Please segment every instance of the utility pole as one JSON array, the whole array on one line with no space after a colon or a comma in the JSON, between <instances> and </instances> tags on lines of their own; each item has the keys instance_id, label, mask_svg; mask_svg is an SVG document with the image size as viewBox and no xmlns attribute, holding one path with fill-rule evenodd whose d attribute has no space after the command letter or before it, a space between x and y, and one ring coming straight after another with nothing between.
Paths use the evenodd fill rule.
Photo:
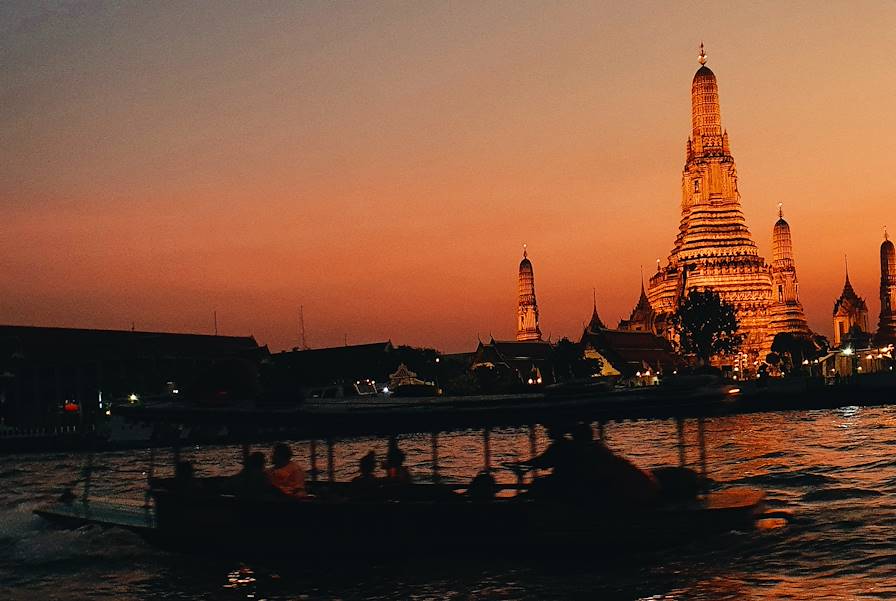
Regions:
<instances>
[{"instance_id":1,"label":"utility pole","mask_svg":"<svg viewBox=\"0 0 896 601\"><path fill-rule=\"evenodd\" d=\"M300 312L299 316L300 320L300 342L302 350L308 350L306 339L304 316L303 305L300 305Z\"/></svg>"}]
</instances>

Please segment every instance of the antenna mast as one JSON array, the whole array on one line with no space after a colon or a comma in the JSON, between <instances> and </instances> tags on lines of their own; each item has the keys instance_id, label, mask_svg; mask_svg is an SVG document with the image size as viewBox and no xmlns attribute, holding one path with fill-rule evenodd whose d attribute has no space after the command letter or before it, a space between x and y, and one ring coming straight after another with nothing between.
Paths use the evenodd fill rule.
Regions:
<instances>
[{"instance_id":1,"label":"antenna mast","mask_svg":"<svg viewBox=\"0 0 896 601\"><path fill-rule=\"evenodd\" d=\"M304 318L304 314L303 305L300 305L299 320L300 318L300 342L302 350L308 350L306 339Z\"/></svg>"}]
</instances>

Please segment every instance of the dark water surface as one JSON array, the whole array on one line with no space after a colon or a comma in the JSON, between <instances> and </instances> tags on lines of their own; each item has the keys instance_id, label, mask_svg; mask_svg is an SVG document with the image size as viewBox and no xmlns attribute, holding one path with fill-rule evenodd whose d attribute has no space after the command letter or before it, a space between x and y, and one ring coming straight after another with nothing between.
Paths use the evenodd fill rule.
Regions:
<instances>
[{"instance_id":1,"label":"dark water surface","mask_svg":"<svg viewBox=\"0 0 896 601\"><path fill-rule=\"evenodd\" d=\"M127 531L89 527L71 531L53 530L30 511L79 481L84 455L48 454L0 457L0 599L220 599L224 600L411 599L879 599L896 598L896 407L846 408L835 410L757 414L708 419L706 433L710 477L723 481L766 489L770 508L789 510L799 519L786 527L729 533L663 550L646 549L611 559L571 558L547 552L502 557L501 553L446 557L432 554L439 541L401 560L376 555L363 562L288 560L275 563L254 563L186 556L158 551ZM641 421L606 425L608 445L644 466L678 464L675 423L670 421ZM96 457L93 495L142 501L149 450L104 453ZM481 467L482 435L471 432L440 436L439 459L442 474L465 482ZM240 450L229 446L186 449L183 457L194 461L201 476L235 472ZM528 430L504 430L491 434L493 463L529 456ZM384 441L360 440L338 443L336 457L337 478L351 478L359 457L372 447L383 457ZM409 437L400 440L414 473L425 478L430 472L430 437ZM307 458L308 443L293 444L299 460ZM688 461L696 464L698 453L693 443L687 450ZM696 442L696 426L688 422L688 441ZM158 460L168 468L170 457L161 452ZM326 465L321 444L319 466ZM539 432L539 449L544 447L543 432ZM296 546L314 544L296 539ZM498 477L511 481L509 472Z\"/></svg>"}]
</instances>

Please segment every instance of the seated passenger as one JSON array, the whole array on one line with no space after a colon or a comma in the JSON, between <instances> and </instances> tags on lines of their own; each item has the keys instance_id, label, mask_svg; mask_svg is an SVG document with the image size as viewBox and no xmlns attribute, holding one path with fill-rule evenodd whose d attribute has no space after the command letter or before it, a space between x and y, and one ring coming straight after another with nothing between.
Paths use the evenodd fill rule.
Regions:
<instances>
[{"instance_id":1,"label":"seated passenger","mask_svg":"<svg viewBox=\"0 0 896 601\"><path fill-rule=\"evenodd\" d=\"M376 466L376 456L375 452L371 450L362 457L359 461L359 475L353 478L352 482L375 482L377 479L374 473Z\"/></svg>"},{"instance_id":2,"label":"seated passenger","mask_svg":"<svg viewBox=\"0 0 896 601\"><path fill-rule=\"evenodd\" d=\"M251 453L247 458L245 466L236 477L236 486L238 494L249 496L255 496L273 492L274 489L265 471L265 457L263 453L257 451Z\"/></svg>"},{"instance_id":3,"label":"seated passenger","mask_svg":"<svg viewBox=\"0 0 896 601\"><path fill-rule=\"evenodd\" d=\"M475 502L485 502L494 500L498 489L496 480L492 474L487 470L481 470L471 481L466 493L469 499Z\"/></svg>"},{"instance_id":4,"label":"seated passenger","mask_svg":"<svg viewBox=\"0 0 896 601\"><path fill-rule=\"evenodd\" d=\"M408 468L404 466L405 454L398 446L395 438L390 438L386 460L383 465L386 471L386 476L385 481L391 483L410 484L413 480L412 476Z\"/></svg>"},{"instance_id":5,"label":"seated passenger","mask_svg":"<svg viewBox=\"0 0 896 601\"><path fill-rule=\"evenodd\" d=\"M283 443L276 443L273 448L271 458L273 466L267 470L266 474L271 484L282 493L292 498L303 499L307 497L307 493L305 485L305 474L301 467L291 460L292 452L289 446Z\"/></svg>"},{"instance_id":6,"label":"seated passenger","mask_svg":"<svg viewBox=\"0 0 896 601\"><path fill-rule=\"evenodd\" d=\"M182 493L190 493L195 492L197 488L197 484L194 477L194 469L193 464L189 461L178 461L175 466L175 472L173 486L173 490Z\"/></svg>"},{"instance_id":7,"label":"seated passenger","mask_svg":"<svg viewBox=\"0 0 896 601\"><path fill-rule=\"evenodd\" d=\"M376 495L379 488L380 480L375 476L376 462L376 456L375 452L371 450L362 457L359 462L359 474L352 479L351 484L351 495L356 498L369 498Z\"/></svg>"}]
</instances>

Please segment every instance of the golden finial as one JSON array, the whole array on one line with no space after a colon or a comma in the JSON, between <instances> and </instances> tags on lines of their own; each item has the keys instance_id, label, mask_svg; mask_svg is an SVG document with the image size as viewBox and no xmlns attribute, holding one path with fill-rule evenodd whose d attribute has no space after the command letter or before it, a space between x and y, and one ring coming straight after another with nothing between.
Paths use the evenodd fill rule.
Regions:
<instances>
[{"instance_id":1,"label":"golden finial","mask_svg":"<svg viewBox=\"0 0 896 601\"><path fill-rule=\"evenodd\" d=\"M778 203L778 207L779 219L783 219L783 211L782 206L783 208L783 203Z\"/></svg>"},{"instance_id":2,"label":"golden finial","mask_svg":"<svg viewBox=\"0 0 896 601\"><path fill-rule=\"evenodd\" d=\"M705 65L707 60L707 58L706 54L704 50L704 46L703 42L701 42L700 47L700 54L698 60L698 61L701 65Z\"/></svg>"},{"instance_id":3,"label":"golden finial","mask_svg":"<svg viewBox=\"0 0 896 601\"><path fill-rule=\"evenodd\" d=\"M886 240L890 239L888 237L887 226L885 225L883 229L884 229L884 234L885 240Z\"/></svg>"},{"instance_id":4,"label":"golden finial","mask_svg":"<svg viewBox=\"0 0 896 601\"><path fill-rule=\"evenodd\" d=\"M527 244L524 243L523 246L523 257L526 258L527 258Z\"/></svg>"}]
</instances>

